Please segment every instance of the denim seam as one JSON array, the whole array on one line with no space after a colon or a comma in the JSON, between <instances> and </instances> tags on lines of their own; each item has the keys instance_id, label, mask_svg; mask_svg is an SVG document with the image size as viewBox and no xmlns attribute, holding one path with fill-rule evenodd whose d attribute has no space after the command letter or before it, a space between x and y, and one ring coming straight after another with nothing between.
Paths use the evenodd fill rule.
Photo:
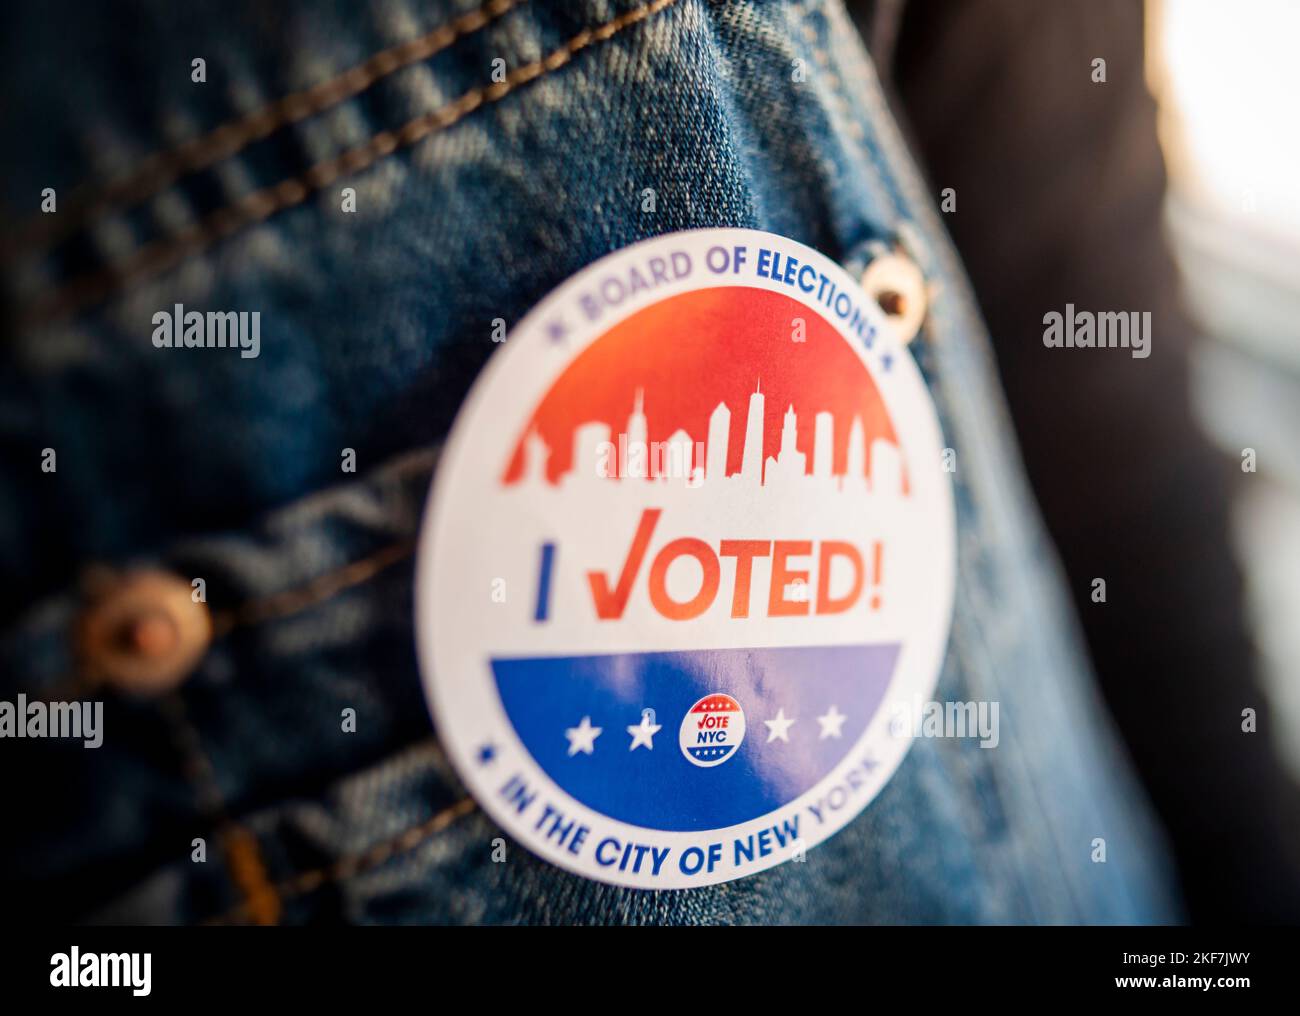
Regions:
<instances>
[{"instance_id":1,"label":"denim seam","mask_svg":"<svg viewBox=\"0 0 1300 1016\"><path fill-rule=\"evenodd\" d=\"M843 145L845 151L856 148L860 163L874 170L879 185L872 188L872 198L886 207L885 215L872 222L882 237L895 240L906 224L907 209L898 199L892 188L891 176L886 162L868 136L831 54L821 40L813 20L814 16L820 16L828 32L835 31L830 22L830 9L827 3L816 0L796 0L791 6L791 13L801 28L813 58L829 83L826 105L827 113L836 128L846 130L850 138Z\"/></svg>"},{"instance_id":2,"label":"denim seam","mask_svg":"<svg viewBox=\"0 0 1300 1016\"><path fill-rule=\"evenodd\" d=\"M486 0L481 6L440 25L423 35L375 53L363 62L309 88L295 92L173 147L152 152L129 172L97 188L90 181L78 187L69 199L70 215L40 216L21 231L12 246L6 244L6 258L22 248L38 247L37 252L73 230L88 227L112 211L129 208L159 194L187 174L205 170L237 154L249 144L267 138L276 131L323 112L362 93L381 80L405 68L428 59L460 40L473 34L528 0Z\"/></svg>"},{"instance_id":3,"label":"denim seam","mask_svg":"<svg viewBox=\"0 0 1300 1016\"><path fill-rule=\"evenodd\" d=\"M273 888L280 901L306 896L331 883L344 882L379 866L426 843L461 818L478 809L473 797L466 796L436 813L431 817L359 853L342 858L327 866L302 872L278 883ZM219 915L205 920L203 924L225 924L249 918L249 904L247 900Z\"/></svg>"},{"instance_id":4,"label":"denim seam","mask_svg":"<svg viewBox=\"0 0 1300 1016\"><path fill-rule=\"evenodd\" d=\"M179 694L173 693L158 701L158 710L168 724L173 742L182 760L182 773L193 789L200 813L207 818L215 829L228 880L242 898L239 906L255 924L265 925L278 923L282 907L275 890L270 883L257 838L247 828L230 818L210 759L202 746L200 735L190 720L184 701Z\"/></svg>"},{"instance_id":5,"label":"denim seam","mask_svg":"<svg viewBox=\"0 0 1300 1016\"><path fill-rule=\"evenodd\" d=\"M22 315L23 324L39 325L80 311L145 278L173 268L187 258L253 224L305 201L309 194L339 179L362 171L398 151L450 127L477 110L568 64L580 52L604 43L618 33L675 4L678 0L651 0L596 27L583 30L546 56L512 70L503 81L472 89L456 99L407 122L398 129L378 132L363 144L314 165L300 175L252 193L207 215L201 222L166 239L153 241L102 271L82 276L32 304Z\"/></svg>"},{"instance_id":6,"label":"denim seam","mask_svg":"<svg viewBox=\"0 0 1300 1016\"><path fill-rule=\"evenodd\" d=\"M852 108L840 76L835 70L830 55L822 44L812 20L814 13L811 0L796 0L791 9L798 20L814 59L828 78L832 95L839 108L828 112L839 117L853 139L861 145L868 147L862 125L852 114ZM824 10L819 12L825 17Z\"/></svg>"},{"instance_id":7,"label":"denim seam","mask_svg":"<svg viewBox=\"0 0 1300 1016\"><path fill-rule=\"evenodd\" d=\"M327 601L346 590L367 581L388 568L410 557L415 551L415 540L403 540L313 579L304 585L249 601L237 607L213 613L213 639L223 637L236 628L282 618Z\"/></svg>"},{"instance_id":8,"label":"denim seam","mask_svg":"<svg viewBox=\"0 0 1300 1016\"><path fill-rule=\"evenodd\" d=\"M413 555L417 542L413 537L392 542L368 554L306 579L286 590L254 596L234 606L212 610L213 641L224 637L239 628L278 620L325 602L343 592L365 582ZM358 488L357 484L324 488L271 515L273 531L302 531L321 524L321 519L329 517L340 492ZM38 697L43 701L81 700L99 692L103 686L98 680L88 676L75 658L60 677L25 688L29 701ZM431 473L438 458L439 443L399 455L374 471L359 486L379 486ZM193 542L185 539L155 560L101 565L113 573L148 566L177 571L176 561L184 559ZM67 639L71 623L66 617L76 612L79 595L76 588L56 592L51 603L63 605L56 623ZM2 635L23 638L30 627L29 620L20 620Z\"/></svg>"},{"instance_id":9,"label":"denim seam","mask_svg":"<svg viewBox=\"0 0 1300 1016\"><path fill-rule=\"evenodd\" d=\"M281 592L249 600L238 606L212 613L212 640L216 641L237 629L284 618L327 601L347 590L368 581L387 569L411 557L416 547L416 540L402 540L312 579L303 585ZM39 694L42 701L83 698L98 690L99 685L78 672L70 675L52 689Z\"/></svg>"}]
</instances>

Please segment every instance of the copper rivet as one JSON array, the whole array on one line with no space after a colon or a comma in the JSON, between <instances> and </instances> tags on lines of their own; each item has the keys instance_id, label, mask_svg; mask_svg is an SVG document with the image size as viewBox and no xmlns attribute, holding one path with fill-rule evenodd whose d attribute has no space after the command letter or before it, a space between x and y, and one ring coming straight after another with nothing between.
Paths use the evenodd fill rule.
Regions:
<instances>
[{"instance_id":1,"label":"copper rivet","mask_svg":"<svg viewBox=\"0 0 1300 1016\"><path fill-rule=\"evenodd\" d=\"M878 294L877 301L886 314L893 316L901 316L906 313L907 303L906 297L900 292L893 290L887 290Z\"/></svg>"},{"instance_id":2,"label":"copper rivet","mask_svg":"<svg viewBox=\"0 0 1300 1016\"><path fill-rule=\"evenodd\" d=\"M77 649L83 670L92 678L104 680L124 690L141 694L155 694L176 687L189 675L205 653L212 639L211 617L206 604L192 601L190 583L181 577L161 571L137 571L114 576L96 583L92 597L77 622Z\"/></svg>"},{"instance_id":3,"label":"copper rivet","mask_svg":"<svg viewBox=\"0 0 1300 1016\"><path fill-rule=\"evenodd\" d=\"M179 634L175 622L163 612L155 612L144 616L135 621L130 632L132 644L137 652L144 656L154 658L164 657L176 650L179 640Z\"/></svg>"},{"instance_id":4,"label":"copper rivet","mask_svg":"<svg viewBox=\"0 0 1300 1016\"><path fill-rule=\"evenodd\" d=\"M911 342L920 331L928 310L928 295L926 282L918 264L900 250L884 250L876 253L864 270L861 279L861 286L877 303L886 316L888 329L898 341L905 344Z\"/></svg>"}]
</instances>

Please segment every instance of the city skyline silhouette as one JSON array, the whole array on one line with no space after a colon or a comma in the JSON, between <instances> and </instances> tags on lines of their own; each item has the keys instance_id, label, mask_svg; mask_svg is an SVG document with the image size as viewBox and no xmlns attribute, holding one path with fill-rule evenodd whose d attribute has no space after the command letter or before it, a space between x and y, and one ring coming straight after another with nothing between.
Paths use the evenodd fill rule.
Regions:
<instances>
[{"instance_id":1,"label":"city skyline silhouette","mask_svg":"<svg viewBox=\"0 0 1300 1016\"><path fill-rule=\"evenodd\" d=\"M824 410L814 411L812 454L799 449L800 415L790 402L782 412L779 446L772 455L766 447L767 401L759 378L747 400L739 469L730 468L733 409L722 399L713 407L703 439L679 427L661 441L650 441L644 389L637 387L623 431L617 434L609 424L598 420L585 421L572 428L570 468L554 474L547 466L555 450L534 429L524 438L522 471L511 483L561 485L584 480L674 479L687 481L693 487L722 482L757 488L778 487L809 480L830 489L860 488L880 493L904 493L902 459L896 444L877 438L868 446L862 420L854 414L849 429L844 469L836 471L834 414Z\"/></svg>"}]
</instances>

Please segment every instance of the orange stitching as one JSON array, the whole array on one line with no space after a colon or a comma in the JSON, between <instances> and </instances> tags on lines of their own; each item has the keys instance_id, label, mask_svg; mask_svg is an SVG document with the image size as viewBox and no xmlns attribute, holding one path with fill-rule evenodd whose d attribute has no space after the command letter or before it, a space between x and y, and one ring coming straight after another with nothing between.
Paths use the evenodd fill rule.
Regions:
<instances>
[{"instance_id":1,"label":"orange stitching","mask_svg":"<svg viewBox=\"0 0 1300 1016\"><path fill-rule=\"evenodd\" d=\"M275 888L271 883L255 836L242 826L232 825L222 836L222 844L233 879L244 896L244 901L240 906L254 924L268 926L278 924L282 910L282 902Z\"/></svg>"},{"instance_id":2,"label":"orange stitching","mask_svg":"<svg viewBox=\"0 0 1300 1016\"><path fill-rule=\"evenodd\" d=\"M69 197L70 214L37 217L7 248L6 256L34 244L44 245L114 208L134 205L164 190L183 175L202 170L285 127L322 112L361 93L380 80L415 63L429 59L459 39L473 33L528 0L487 0L482 6L432 30L425 35L382 51L331 79L300 92L296 92L168 150L151 153L131 172L107 183L97 192L88 184Z\"/></svg>"},{"instance_id":3,"label":"orange stitching","mask_svg":"<svg viewBox=\"0 0 1300 1016\"><path fill-rule=\"evenodd\" d=\"M326 867L301 873L277 884L273 888L278 900L285 900L309 894L329 883L347 880L374 868L395 857L414 849L444 830L458 819L476 810L477 805L472 798L466 797L437 813L429 819L359 854L344 858ZM223 923L252 916L250 901L245 901L205 923Z\"/></svg>"},{"instance_id":4,"label":"orange stitching","mask_svg":"<svg viewBox=\"0 0 1300 1016\"><path fill-rule=\"evenodd\" d=\"M365 558L353 562L337 570L318 577L303 586L246 603L231 610L213 613L213 638L224 636L238 626L258 623L287 616L327 599L348 588L366 581L385 569L409 557L415 549L414 541L407 540L386 547Z\"/></svg>"},{"instance_id":5,"label":"orange stitching","mask_svg":"<svg viewBox=\"0 0 1300 1016\"><path fill-rule=\"evenodd\" d=\"M248 195L166 240L154 241L125 259L122 265L76 280L36 303L23 315L26 323L38 323L79 310L108 296L112 291L174 266L180 261L243 228L303 202L312 191L328 185L342 176L355 174L397 151L451 126L481 106L498 101L518 88L566 65L577 53L674 4L677 0L653 0L595 28L582 31L552 53L512 71L502 82L470 90L452 102L410 121L397 130L378 133L366 143L317 164L300 176Z\"/></svg>"},{"instance_id":6,"label":"orange stitching","mask_svg":"<svg viewBox=\"0 0 1300 1016\"><path fill-rule=\"evenodd\" d=\"M243 897L239 908L255 924L270 925L278 923L282 908L280 900L269 880L256 837L242 826L230 819L210 759L204 750L198 733L190 719L183 699L174 692L159 700L160 710L169 723L173 740L182 757L184 775L195 791L199 809L215 825L227 872Z\"/></svg>"}]
</instances>

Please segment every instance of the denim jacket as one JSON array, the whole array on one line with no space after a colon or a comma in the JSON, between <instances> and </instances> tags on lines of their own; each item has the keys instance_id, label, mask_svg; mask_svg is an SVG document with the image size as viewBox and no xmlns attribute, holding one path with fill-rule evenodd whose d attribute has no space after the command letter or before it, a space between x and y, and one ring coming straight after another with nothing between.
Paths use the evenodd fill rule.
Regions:
<instances>
[{"instance_id":1,"label":"denim jacket","mask_svg":"<svg viewBox=\"0 0 1300 1016\"><path fill-rule=\"evenodd\" d=\"M1102 712L1053 555L1026 488L982 325L931 193L909 156L862 44L837 0L573 0L390 0L270 5L240 2L81 10L59 1L7 12L3 46L16 101L3 113L14 150L2 187L7 217L26 222L5 267L11 321L3 347L0 500L5 594L1 698L81 695L104 700L103 747L50 740L0 741L16 819L8 836L5 898L36 918L134 922L430 923L1167 922L1180 917L1165 850ZM744 226L782 234L822 251L857 276L880 247L901 248L922 268L930 290L929 316L912 347L956 456L957 588L951 634L936 698L1000 703L1000 743L920 738L877 800L805 861L705 889L653 893L606 886L555 869L505 838L468 796L440 750L420 686L413 627L413 549L440 447L472 382L496 348L492 335L594 259L646 237L701 226ZM79 679L73 633L91 565L117 573L141 565L204 581L214 636L190 674L170 691L137 695ZM156 348L152 315L175 306L260 312L260 350ZM59 211L40 215L43 189L55 189ZM57 451L57 470L41 471L43 450ZM118 183L78 193L83 177Z\"/></svg>"}]
</instances>

